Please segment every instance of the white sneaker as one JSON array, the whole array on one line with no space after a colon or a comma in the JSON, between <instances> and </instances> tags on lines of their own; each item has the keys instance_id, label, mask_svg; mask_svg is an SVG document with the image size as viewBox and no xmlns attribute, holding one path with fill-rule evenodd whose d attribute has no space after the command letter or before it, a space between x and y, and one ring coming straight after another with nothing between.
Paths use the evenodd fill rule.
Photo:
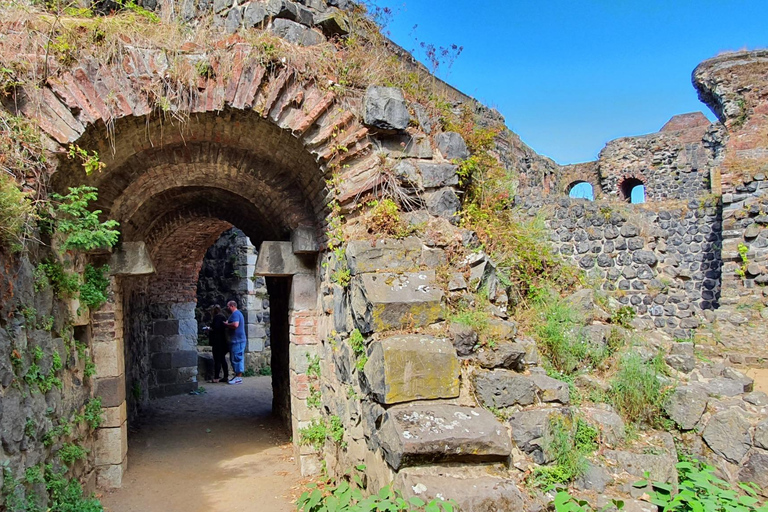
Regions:
<instances>
[{"instance_id":1,"label":"white sneaker","mask_svg":"<svg viewBox=\"0 0 768 512\"><path fill-rule=\"evenodd\" d=\"M231 385L241 384L242 382L242 378L240 377L235 377L227 382Z\"/></svg>"}]
</instances>

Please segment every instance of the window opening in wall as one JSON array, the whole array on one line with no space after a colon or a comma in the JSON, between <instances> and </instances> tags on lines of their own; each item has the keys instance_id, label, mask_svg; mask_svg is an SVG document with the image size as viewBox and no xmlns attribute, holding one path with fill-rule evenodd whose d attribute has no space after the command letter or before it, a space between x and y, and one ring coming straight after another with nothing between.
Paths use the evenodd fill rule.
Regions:
<instances>
[{"instance_id":1,"label":"window opening in wall","mask_svg":"<svg viewBox=\"0 0 768 512\"><path fill-rule=\"evenodd\" d=\"M624 200L633 204L645 203L645 188L644 184L641 180L634 178L626 178L620 185L621 194Z\"/></svg>"},{"instance_id":2,"label":"window opening in wall","mask_svg":"<svg viewBox=\"0 0 768 512\"><path fill-rule=\"evenodd\" d=\"M590 183L581 181L571 184L569 191L569 197L579 199L586 199L593 202L594 198L593 188Z\"/></svg>"}]
</instances>

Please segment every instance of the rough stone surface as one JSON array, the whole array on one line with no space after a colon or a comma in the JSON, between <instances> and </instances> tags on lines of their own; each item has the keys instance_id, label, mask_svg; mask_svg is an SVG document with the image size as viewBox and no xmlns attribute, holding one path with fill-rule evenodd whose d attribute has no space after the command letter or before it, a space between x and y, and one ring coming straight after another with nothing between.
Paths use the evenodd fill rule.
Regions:
<instances>
[{"instance_id":1,"label":"rough stone surface","mask_svg":"<svg viewBox=\"0 0 768 512\"><path fill-rule=\"evenodd\" d=\"M407 325L421 326L435 322L442 317L441 301L443 296L442 291L435 286L435 271L423 271L425 272L396 274L389 273L367 274L358 275L352 281L351 306L357 327L364 333L401 328Z\"/></svg>"},{"instance_id":2,"label":"rough stone surface","mask_svg":"<svg viewBox=\"0 0 768 512\"><path fill-rule=\"evenodd\" d=\"M670 395L664 407L666 412L669 416L678 426L681 430L690 430L694 428L699 421L706 408L708 397L707 393L701 388L697 386L679 386Z\"/></svg>"},{"instance_id":3,"label":"rough stone surface","mask_svg":"<svg viewBox=\"0 0 768 512\"><path fill-rule=\"evenodd\" d=\"M347 264L352 275L360 273L386 270L397 271L417 270L422 252L422 245L419 239L414 237L410 237L403 240L386 239L373 242L358 240L353 240L348 243L346 252Z\"/></svg>"},{"instance_id":4,"label":"rough stone surface","mask_svg":"<svg viewBox=\"0 0 768 512\"><path fill-rule=\"evenodd\" d=\"M560 381L543 374L534 374L529 377L536 388L537 395L540 401L545 402L558 402L564 404L570 403L569 388L567 383Z\"/></svg>"},{"instance_id":5,"label":"rough stone surface","mask_svg":"<svg viewBox=\"0 0 768 512\"><path fill-rule=\"evenodd\" d=\"M710 419L702 433L703 438L707 444L713 451L733 464L739 464L747 453L751 445L750 424L742 411L736 407L714 414Z\"/></svg>"},{"instance_id":6,"label":"rough stone surface","mask_svg":"<svg viewBox=\"0 0 768 512\"><path fill-rule=\"evenodd\" d=\"M530 379L512 371L496 369L497 370L481 370L476 373L474 380L475 391L479 399L485 406L498 408L516 405L529 405L534 403L536 396L536 387Z\"/></svg>"},{"instance_id":7,"label":"rough stone surface","mask_svg":"<svg viewBox=\"0 0 768 512\"><path fill-rule=\"evenodd\" d=\"M518 370L522 369L524 357L526 353L525 347L516 342L505 340L497 343L493 348L489 347L483 347L476 352L475 359L478 364L483 368L493 369L496 368L513 369Z\"/></svg>"},{"instance_id":8,"label":"rough stone surface","mask_svg":"<svg viewBox=\"0 0 768 512\"><path fill-rule=\"evenodd\" d=\"M410 115L402 91L398 88L388 87L371 86L366 91L364 102L364 121L366 125L384 130L402 130L406 128L410 121Z\"/></svg>"},{"instance_id":9,"label":"rough stone surface","mask_svg":"<svg viewBox=\"0 0 768 512\"><path fill-rule=\"evenodd\" d=\"M521 451L532 456L537 463L542 464L549 462L551 458L544 450L545 443L544 438L549 431L550 419L554 414L563 417L571 417L570 409L558 408L546 409L542 408L520 411L511 415L508 423L511 429L511 439Z\"/></svg>"},{"instance_id":10,"label":"rough stone surface","mask_svg":"<svg viewBox=\"0 0 768 512\"><path fill-rule=\"evenodd\" d=\"M436 135L435 139L438 149L444 158L448 160L460 160L468 158L470 154L465 141L461 136L461 135L455 132L444 132Z\"/></svg>"},{"instance_id":11,"label":"rough stone surface","mask_svg":"<svg viewBox=\"0 0 768 512\"><path fill-rule=\"evenodd\" d=\"M450 461L499 461L508 458L510 450L510 441L506 430L490 412L484 409L437 404L419 404L417 405L398 405L388 409L384 415L378 437L386 460L393 469L425 462Z\"/></svg>"},{"instance_id":12,"label":"rough stone surface","mask_svg":"<svg viewBox=\"0 0 768 512\"><path fill-rule=\"evenodd\" d=\"M304 46L312 46L322 43L325 39L321 34L298 23L287 19L280 18L273 20L271 29L273 33L279 37L293 44Z\"/></svg>"},{"instance_id":13,"label":"rough stone surface","mask_svg":"<svg viewBox=\"0 0 768 512\"><path fill-rule=\"evenodd\" d=\"M374 399L383 404L391 404L422 399L451 398L459 396L459 362L454 348L448 340L419 335L404 335L389 337L371 344L367 363L364 370L367 382Z\"/></svg>"},{"instance_id":14,"label":"rough stone surface","mask_svg":"<svg viewBox=\"0 0 768 512\"><path fill-rule=\"evenodd\" d=\"M523 496L513 480L502 478L493 474L492 469L480 468L435 466L430 467L406 468L398 472L393 487L402 490L405 499L416 496L427 502L438 497L450 499L456 502L458 509L463 511L488 512L523 510L524 504Z\"/></svg>"}]
</instances>

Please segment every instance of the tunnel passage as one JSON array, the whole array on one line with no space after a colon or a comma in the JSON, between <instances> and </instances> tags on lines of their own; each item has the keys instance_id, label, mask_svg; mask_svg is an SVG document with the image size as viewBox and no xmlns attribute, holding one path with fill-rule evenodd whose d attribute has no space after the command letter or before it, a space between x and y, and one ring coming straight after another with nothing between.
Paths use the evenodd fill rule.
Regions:
<instances>
[{"instance_id":1,"label":"tunnel passage","mask_svg":"<svg viewBox=\"0 0 768 512\"><path fill-rule=\"evenodd\" d=\"M108 407L123 408L123 416L131 422L144 404L154 398L187 392L197 387L197 343L199 330L195 316L197 283L205 252L226 231L237 226L257 248L264 241L289 241L296 228L320 234L327 215L325 177L314 159L295 137L254 113L235 110L194 115L183 123L171 123L159 116L115 120L111 138L91 126L77 145L100 152L106 170L86 177L76 162L63 161L51 183L57 192L79 183L99 188L97 206L105 216L119 221L122 245L141 242L155 269L151 275L117 275L113 281L115 325L98 339L108 340L111 331L114 335L114 359L124 361L105 371L97 359L97 393L113 389ZM266 278L270 300L274 412L289 429L291 424L291 377L289 351L292 316L296 307L291 302L293 280L288 274ZM125 464L124 442L105 440L115 452L109 467L121 472ZM128 423L122 423L119 435L125 438ZM313 309L311 301L301 307ZM247 330L257 327L247 322Z\"/></svg>"}]
</instances>

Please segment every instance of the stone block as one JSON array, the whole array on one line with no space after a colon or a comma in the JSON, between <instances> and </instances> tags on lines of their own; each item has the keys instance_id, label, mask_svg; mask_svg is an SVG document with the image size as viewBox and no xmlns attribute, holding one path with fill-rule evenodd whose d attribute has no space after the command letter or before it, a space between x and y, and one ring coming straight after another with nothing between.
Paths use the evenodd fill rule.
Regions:
<instances>
[{"instance_id":1,"label":"stone block","mask_svg":"<svg viewBox=\"0 0 768 512\"><path fill-rule=\"evenodd\" d=\"M387 410L383 417L378 437L386 461L395 470L407 466L445 461L468 462L481 462L504 461L510 456L510 440L506 429L489 410L441 404L415 404L413 405L397 405Z\"/></svg>"},{"instance_id":2,"label":"stone block","mask_svg":"<svg viewBox=\"0 0 768 512\"><path fill-rule=\"evenodd\" d=\"M320 353L321 347L318 345L299 345L289 344L289 369L298 374L306 374L310 362L310 358L316 358Z\"/></svg>"},{"instance_id":3,"label":"stone block","mask_svg":"<svg viewBox=\"0 0 768 512\"><path fill-rule=\"evenodd\" d=\"M185 351L176 351L171 354L171 368L196 367L197 365L197 350L187 350Z\"/></svg>"},{"instance_id":4,"label":"stone block","mask_svg":"<svg viewBox=\"0 0 768 512\"><path fill-rule=\"evenodd\" d=\"M468 158L470 154L465 141L461 135L455 132L445 132L435 135L435 141L438 149L444 158L448 160L462 160Z\"/></svg>"},{"instance_id":5,"label":"stone block","mask_svg":"<svg viewBox=\"0 0 768 512\"><path fill-rule=\"evenodd\" d=\"M400 271L417 270L422 252L422 243L417 237L409 237L403 240L386 239L373 242L362 240L353 240L348 243L346 253L347 265L352 275L360 273L382 271L386 270L393 271Z\"/></svg>"},{"instance_id":6,"label":"stone block","mask_svg":"<svg viewBox=\"0 0 768 512\"><path fill-rule=\"evenodd\" d=\"M314 275L301 274L293 276L289 300L289 308L294 311L314 310L318 307L317 290L317 282Z\"/></svg>"},{"instance_id":7,"label":"stone block","mask_svg":"<svg viewBox=\"0 0 768 512\"><path fill-rule=\"evenodd\" d=\"M243 24L245 29L258 28L262 28L267 20L268 16L268 12L263 4L259 2L251 2L246 7L243 16Z\"/></svg>"},{"instance_id":8,"label":"stone block","mask_svg":"<svg viewBox=\"0 0 768 512\"><path fill-rule=\"evenodd\" d=\"M496 369L490 371L482 370L477 372L474 378L475 392L485 406L498 408L516 405L530 405L534 403L536 395L536 387L530 379L513 371Z\"/></svg>"},{"instance_id":9,"label":"stone block","mask_svg":"<svg viewBox=\"0 0 768 512\"><path fill-rule=\"evenodd\" d=\"M94 395L101 398L103 407L116 407L122 404L125 399L125 378L123 374L119 376L99 379L95 379Z\"/></svg>"},{"instance_id":10,"label":"stone block","mask_svg":"<svg viewBox=\"0 0 768 512\"><path fill-rule=\"evenodd\" d=\"M291 232L291 238L292 250L294 254L309 254L316 253L320 250L320 246L314 228L307 226L299 226Z\"/></svg>"},{"instance_id":11,"label":"stone block","mask_svg":"<svg viewBox=\"0 0 768 512\"><path fill-rule=\"evenodd\" d=\"M532 409L520 411L511 415L508 423L511 428L512 440L522 452L528 454L539 464L544 464L550 461L551 455L544 452L544 438L550 430L550 420L553 415L570 418L571 414L567 408L548 408L546 409Z\"/></svg>"},{"instance_id":12,"label":"stone block","mask_svg":"<svg viewBox=\"0 0 768 512\"><path fill-rule=\"evenodd\" d=\"M292 44L304 46L311 46L319 44L325 41L324 35L301 24L287 19L279 18L272 21L272 25L270 30L276 35Z\"/></svg>"},{"instance_id":13,"label":"stone block","mask_svg":"<svg viewBox=\"0 0 768 512\"><path fill-rule=\"evenodd\" d=\"M425 467L405 468L398 473L394 482L394 487L401 490L406 500L414 496L428 502L436 498L440 498L453 500L461 511L514 511L525 510L525 501L514 480L493 475L493 469L485 466L476 468L470 467L429 466Z\"/></svg>"},{"instance_id":14,"label":"stone block","mask_svg":"<svg viewBox=\"0 0 768 512\"><path fill-rule=\"evenodd\" d=\"M458 185L457 165L441 163L418 162L417 166L421 175L421 183L424 188L427 189Z\"/></svg>"},{"instance_id":15,"label":"stone block","mask_svg":"<svg viewBox=\"0 0 768 512\"><path fill-rule=\"evenodd\" d=\"M428 325L442 319L443 315L442 304L443 293L435 284L435 272L431 270L423 272L395 274L391 273L363 274L357 276L353 279L350 305L356 325L365 334L375 331L380 332L385 330Z\"/></svg>"},{"instance_id":16,"label":"stone block","mask_svg":"<svg viewBox=\"0 0 768 512\"><path fill-rule=\"evenodd\" d=\"M247 343L246 352L263 352L265 348L265 338L253 338L249 337Z\"/></svg>"},{"instance_id":17,"label":"stone block","mask_svg":"<svg viewBox=\"0 0 768 512\"><path fill-rule=\"evenodd\" d=\"M156 335L165 336L170 336L180 334L179 327L179 320L173 319L169 320L157 320L153 322L152 334Z\"/></svg>"},{"instance_id":18,"label":"stone block","mask_svg":"<svg viewBox=\"0 0 768 512\"><path fill-rule=\"evenodd\" d=\"M378 150L383 154L391 158L397 159L408 158L432 158L432 148L428 138L421 134L399 133L389 136L380 136L377 141L379 145Z\"/></svg>"},{"instance_id":19,"label":"stone block","mask_svg":"<svg viewBox=\"0 0 768 512\"><path fill-rule=\"evenodd\" d=\"M740 409L732 408L716 413L711 417L702 433L702 438L713 451L733 464L740 464L750 447L752 442L750 431L751 424Z\"/></svg>"},{"instance_id":20,"label":"stone block","mask_svg":"<svg viewBox=\"0 0 768 512\"><path fill-rule=\"evenodd\" d=\"M258 251L258 257L255 271L255 275L265 276L280 277L290 276L298 274L315 274L315 259L314 255L307 254L297 255L293 253L293 244L289 242L264 241L261 245Z\"/></svg>"},{"instance_id":21,"label":"stone block","mask_svg":"<svg viewBox=\"0 0 768 512\"><path fill-rule=\"evenodd\" d=\"M122 375L125 371L124 352L122 344L119 340L114 340L110 342L98 342L93 344L92 348L93 360L96 366L96 378L115 377Z\"/></svg>"},{"instance_id":22,"label":"stone block","mask_svg":"<svg viewBox=\"0 0 768 512\"><path fill-rule=\"evenodd\" d=\"M122 487L122 480L127 464L127 459L120 464L100 466L96 468L96 483L99 489L106 490L117 489Z\"/></svg>"},{"instance_id":23,"label":"stone block","mask_svg":"<svg viewBox=\"0 0 768 512\"><path fill-rule=\"evenodd\" d=\"M555 379L543 374L534 374L529 377L537 389L537 395L542 402L558 402L564 404L568 404L570 400L569 395L569 387L567 383Z\"/></svg>"},{"instance_id":24,"label":"stone block","mask_svg":"<svg viewBox=\"0 0 768 512\"><path fill-rule=\"evenodd\" d=\"M252 338L266 338L266 330L264 324L248 323L246 326L246 335L249 340Z\"/></svg>"},{"instance_id":25,"label":"stone block","mask_svg":"<svg viewBox=\"0 0 768 512\"><path fill-rule=\"evenodd\" d=\"M149 336L149 349L151 353L164 352L169 352L183 348L186 346L186 342L185 338L179 335L173 335L171 336Z\"/></svg>"},{"instance_id":26,"label":"stone block","mask_svg":"<svg viewBox=\"0 0 768 512\"><path fill-rule=\"evenodd\" d=\"M342 11L334 8L328 12L316 15L314 19L314 23L319 26L328 37L345 35L349 33L349 25L346 17Z\"/></svg>"},{"instance_id":27,"label":"stone block","mask_svg":"<svg viewBox=\"0 0 768 512\"><path fill-rule=\"evenodd\" d=\"M475 354L475 358L478 364L483 368L491 369L495 368L514 369L521 369L523 365L524 357L526 353L526 349L522 344L507 340L497 342L495 348L485 347L478 349ZM452 331L457 329L451 326ZM471 330L471 328L464 327L467 329Z\"/></svg>"},{"instance_id":28,"label":"stone block","mask_svg":"<svg viewBox=\"0 0 768 512\"><path fill-rule=\"evenodd\" d=\"M364 102L364 123L368 126L384 130L404 130L408 125L410 121L410 114L408 110L406 102L401 89L393 87L370 86L366 91Z\"/></svg>"},{"instance_id":29,"label":"stone block","mask_svg":"<svg viewBox=\"0 0 768 512\"><path fill-rule=\"evenodd\" d=\"M127 419L127 411L126 404L124 401L120 406L105 408L103 409L104 417L101 427L106 428L114 428L119 427L125 423Z\"/></svg>"},{"instance_id":30,"label":"stone block","mask_svg":"<svg viewBox=\"0 0 768 512\"><path fill-rule=\"evenodd\" d=\"M115 250L112 255L109 262L110 275L119 275L123 276L132 275L146 275L154 273L155 269L145 245L142 240L137 242L123 242L119 249Z\"/></svg>"},{"instance_id":31,"label":"stone block","mask_svg":"<svg viewBox=\"0 0 768 512\"><path fill-rule=\"evenodd\" d=\"M112 428L99 428L96 433L95 448L95 459L94 461L97 466L110 465L118 465L124 460L127 453L127 423L123 423L121 426Z\"/></svg>"},{"instance_id":32,"label":"stone block","mask_svg":"<svg viewBox=\"0 0 768 512\"><path fill-rule=\"evenodd\" d=\"M701 418L706 408L708 400L708 395L704 390L697 386L681 386L676 388L669 396L664 406L666 413L678 426L682 430L690 430L694 428Z\"/></svg>"},{"instance_id":33,"label":"stone block","mask_svg":"<svg viewBox=\"0 0 768 512\"><path fill-rule=\"evenodd\" d=\"M420 335L403 335L390 337L372 343L369 349L369 357L364 369L367 383L374 399L383 404L391 404L424 399L453 398L459 396L459 382L460 368L455 349L448 340Z\"/></svg>"},{"instance_id":34,"label":"stone block","mask_svg":"<svg viewBox=\"0 0 768 512\"><path fill-rule=\"evenodd\" d=\"M426 203L427 209L430 214L445 218L452 221L457 221L457 213L461 207L461 202L453 189L446 187L447 188L438 189L432 192L428 192L424 193L424 198Z\"/></svg>"},{"instance_id":35,"label":"stone block","mask_svg":"<svg viewBox=\"0 0 768 512\"><path fill-rule=\"evenodd\" d=\"M168 396L172 396L186 394L197 389L199 384L196 382L183 382L185 383L170 384L157 386L150 388L149 393L150 399L163 398Z\"/></svg>"}]
</instances>

